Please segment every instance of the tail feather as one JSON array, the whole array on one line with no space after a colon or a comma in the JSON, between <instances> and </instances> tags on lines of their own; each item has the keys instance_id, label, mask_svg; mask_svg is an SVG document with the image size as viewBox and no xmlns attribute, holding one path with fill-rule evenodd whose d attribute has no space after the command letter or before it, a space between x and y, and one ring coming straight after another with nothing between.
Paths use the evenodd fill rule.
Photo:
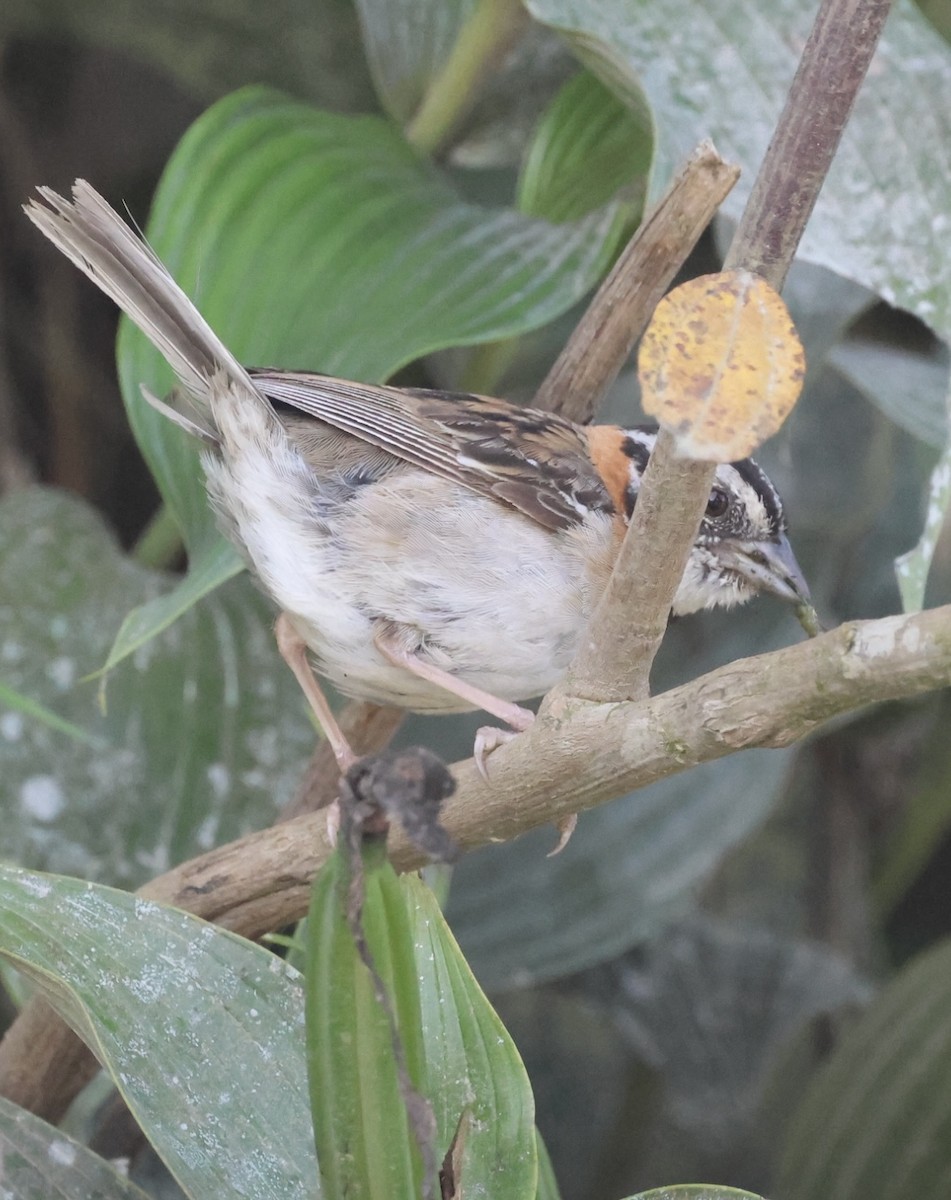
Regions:
<instances>
[{"instance_id":1,"label":"tail feather","mask_svg":"<svg viewBox=\"0 0 951 1200\"><path fill-rule=\"evenodd\" d=\"M75 181L72 202L46 186L37 189L45 205L34 199L23 207L28 217L65 255L98 285L134 322L164 356L203 414L209 417L208 398L211 380L223 372L252 394L259 394L247 372L218 338L152 250L85 180Z\"/></svg>"}]
</instances>

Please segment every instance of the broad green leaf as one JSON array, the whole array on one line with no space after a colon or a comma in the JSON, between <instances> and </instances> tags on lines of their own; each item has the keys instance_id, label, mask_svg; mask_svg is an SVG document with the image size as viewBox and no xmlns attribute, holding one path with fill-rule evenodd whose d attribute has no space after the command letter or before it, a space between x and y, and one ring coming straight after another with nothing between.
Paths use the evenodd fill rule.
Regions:
<instances>
[{"instance_id":1,"label":"broad green leaf","mask_svg":"<svg viewBox=\"0 0 951 1200\"><path fill-rule=\"evenodd\" d=\"M913 549L896 560L895 567L904 610L908 612L920 610L924 604L926 586L932 562L951 502L951 442L950 440L933 471L927 491L927 507L924 526L919 541Z\"/></svg>"},{"instance_id":2,"label":"broad green leaf","mask_svg":"<svg viewBox=\"0 0 951 1200\"><path fill-rule=\"evenodd\" d=\"M921 440L939 449L944 447L949 433L948 388L948 348L936 340L923 346L920 337L912 341L904 330L903 336L890 339L880 334L873 338L859 335L847 338L834 349L829 361L834 368L894 422Z\"/></svg>"},{"instance_id":3,"label":"broad green leaf","mask_svg":"<svg viewBox=\"0 0 951 1200\"><path fill-rule=\"evenodd\" d=\"M951 50L908 0L898 0L801 245L800 256L853 279L894 304L914 312L945 338L951 337L951 257L947 253L947 214L951 206L951 176L945 158L951 142ZM740 213L764 154L816 12L814 0L780 0L765 6L753 0L671 0L661 6L649 0L604 0L596 6L579 0L526 0L533 16L563 32L579 56L624 98L641 88L652 106L657 130L656 163L652 195L667 185L674 167L702 137L712 137L720 153L741 165L744 175L723 206L731 217Z\"/></svg>"},{"instance_id":4,"label":"broad green leaf","mask_svg":"<svg viewBox=\"0 0 951 1200\"><path fill-rule=\"evenodd\" d=\"M147 1194L121 1175L111 1164L53 1126L0 1097L0 1183L4 1200L148 1200Z\"/></svg>"},{"instance_id":5,"label":"broad green leaf","mask_svg":"<svg viewBox=\"0 0 951 1200\"><path fill-rule=\"evenodd\" d=\"M947 1195L951 1173L951 946L947 939L914 960L889 983L815 1077L790 1128L774 1191L788 1200L892 1200Z\"/></svg>"},{"instance_id":6,"label":"broad green leaf","mask_svg":"<svg viewBox=\"0 0 951 1200\"><path fill-rule=\"evenodd\" d=\"M233 1195L253 1200L313 1200L320 1192L308 1113L303 1046L303 995L298 975L265 950L180 911L161 907L127 894L65 878L0 868L0 953L31 978L57 1010L93 1048L149 1140L188 1195L199 1198Z\"/></svg>"},{"instance_id":7,"label":"broad green leaf","mask_svg":"<svg viewBox=\"0 0 951 1200\"><path fill-rule=\"evenodd\" d=\"M642 200L645 181L650 167L653 131L647 105L633 112L589 72L582 72L562 88L540 123L526 158L519 181L518 202L521 211L556 222L576 219L609 202L624 187L633 207Z\"/></svg>"},{"instance_id":8,"label":"broad green leaf","mask_svg":"<svg viewBox=\"0 0 951 1200\"><path fill-rule=\"evenodd\" d=\"M268 823L297 786L301 764L313 748L314 734L296 683L277 653L272 632L273 613L245 575L205 599L156 642L141 648L109 677L106 713L99 708L97 682L83 682L102 662L124 613L164 592L171 579L139 567L126 558L96 513L66 494L40 488L11 493L0 504L0 663L5 683L87 733L87 743L71 739L15 709L0 712L0 854L23 865L79 875L131 887L173 864Z\"/></svg>"},{"instance_id":9,"label":"broad green leaf","mask_svg":"<svg viewBox=\"0 0 951 1200\"><path fill-rule=\"evenodd\" d=\"M389 123L373 117L342 117L314 110L268 90L246 89L216 104L190 129L169 162L156 198L147 231L152 245L225 342L242 361L380 380L416 357L447 346L498 340L538 327L566 309L597 281L614 251L621 227L619 209L611 206L570 225L557 226L504 209L487 209L465 202L436 170L417 156ZM193 448L176 428L143 402L140 384L163 396L172 386L170 370L127 321L119 337L120 376L132 426L164 497L194 553L214 528Z\"/></svg>"},{"instance_id":10,"label":"broad green leaf","mask_svg":"<svg viewBox=\"0 0 951 1200\"><path fill-rule=\"evenodd\" d=\"M397 878L387 863L367 871L363 919L367 943L392 1004L413 1083L432 1103L437 1127L436 1161L440 1163L462 1122L461 1194L486 1194L502 1200L536 1196L537 1167L531 1091L514 1045L474 979L446 925L432 892L414 877ZM418 1176L408 1124L399 1094L389 1028L343 918L339 888L340 862L336 856L316 882L308 927L310 946L307 975L308 1049L316 1136L326 1196L417 1195L408 1182Z\"/></svg>"}]
</instances>

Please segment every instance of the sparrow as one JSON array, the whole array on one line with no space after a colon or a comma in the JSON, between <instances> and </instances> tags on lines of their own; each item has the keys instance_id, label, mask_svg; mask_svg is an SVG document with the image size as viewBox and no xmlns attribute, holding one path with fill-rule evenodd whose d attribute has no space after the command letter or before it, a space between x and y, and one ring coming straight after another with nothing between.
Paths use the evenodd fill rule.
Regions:
<instances>
[{"instance_id":1,"label":"sparrow","mask_svg":"<svg viewBox=\"0 0 951 1200\"><path fill-rule=\"evenodd\" d=\"M87 182L78 180L71 201L44 187L24 209L31 220L130 317L168 361L195 410L194 418L147 394L149 402L199 441L208 492L222 527L279 608L276 638L344 772L356 761L310 666L347 696L428 714L484 709L513 732L486 727L477 734L474 757L484 775L486 754L502 740L528 728L535 717L521 702L544 694L565 675L607 584L656 435L645 427L580 426L556 415L480 395L364 384L307 372L244 368L225 347L150 248ZM783 505L774 485L751 459L718 466L710 498L671 610L676 615L742 604L760 591L803 604L809 592L788 540Z\"/></svg>"}]
</instances>

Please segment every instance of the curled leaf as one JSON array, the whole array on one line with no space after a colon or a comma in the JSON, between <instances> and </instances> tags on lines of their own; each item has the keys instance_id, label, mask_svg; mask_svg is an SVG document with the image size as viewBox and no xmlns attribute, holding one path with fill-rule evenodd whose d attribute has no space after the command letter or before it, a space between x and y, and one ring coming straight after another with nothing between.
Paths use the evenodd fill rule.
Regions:
<instances>
[{"instance_id":1,"label":"curled leaf","mask_svg":"<svg viewBox=\"0 0 951 1200\"><path fill-rule=\"evenodd\" d=\"M752 272L734 270L700 277L676 288L659 304L638 353L643 408L675 437L680 455L700 460L731 461L745 457L780 427L800 394L805 371L804 351L784 302L772 287Z\"/></svg>"}]
</instances>

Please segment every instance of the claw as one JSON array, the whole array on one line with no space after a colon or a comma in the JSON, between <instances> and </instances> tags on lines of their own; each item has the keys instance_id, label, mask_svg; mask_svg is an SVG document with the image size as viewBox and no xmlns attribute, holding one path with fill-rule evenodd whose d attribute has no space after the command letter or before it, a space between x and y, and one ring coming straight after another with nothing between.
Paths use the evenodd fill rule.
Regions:
<instances>
[{"instance_id":1,"label":"claw","mask_svg":"<svg viewBox=\"0 0 951 1200\"><path fill-rule=\"evenodd\" d=\"M336 799L327 807L326 814L326 829L328 841L331 847L335 849L337 845L341 819L340 801Z\"/></svg>"},{"instance_id":2,"label":"claw","mask_svg":"<svg viewBox=\"0 0 951 1200\"><path fill-rule=\"evenodd\" d=\"M576 827L578 820L578 814L574 813L564 818L554 825L559 835L558 841L552 850L547 853L546 857L551 858L561 853L567 845Z\"/></svg>"},{"instance_id":3,"label":"claw","mask_svg":"<svg viewBox=\"0 0 951 1200\"><path fill-rule=\"evenodd\" d=\"M485 761L488 755L500 746L509 742L518 736L518 732L485 725L477 730L473 750L473 755L476 767L484 782L490 785L490 781Z\"/></svg>"}]
</instances>

